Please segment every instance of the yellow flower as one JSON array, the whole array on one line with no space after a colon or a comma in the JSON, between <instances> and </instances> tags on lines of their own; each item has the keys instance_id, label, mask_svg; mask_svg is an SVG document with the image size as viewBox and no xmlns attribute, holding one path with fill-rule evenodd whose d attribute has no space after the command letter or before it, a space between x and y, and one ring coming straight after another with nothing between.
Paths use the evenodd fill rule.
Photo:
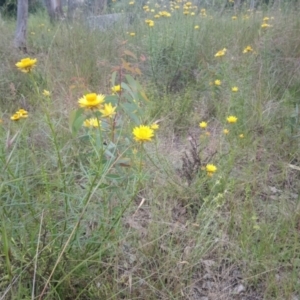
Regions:
<instances>
[{"instance_id":1,"label":"yellow flower","mask_svg":"<svg viewBox=\"0 0 300 300\"><path fill-rule=\"evenodd\" d=\"M115 85L115 86L111 88L112 93L116 93L121 92L122 88L121 89L121 85ZM131 36L131 33L130 34ZM135 33L134 34L135 36Z\"/></svg>"},{"instance_id":2,"label":"yellow flower","mask_svg":"<svg viewBox=\"0 0 300 300\"><path fill-rule=\"evenodd\" d=\"M42 93L44 96L49 97L50 96L50 92L49 91L44 89Z\"/></svg>"},{"instance_id":3,"label":"yellow flower","mask_svg":"<svg viewBox=\"0 0 300 300\"><path fill-rule=\"evenodd\" d=\"M207 122L202 121L202 122L199 123L199 127L204 129L207 128L208 125Z\"/></svg>"},{"instance_id":4,"label":"yellow flower","mask_svg":"<svg viewBox=\"0 0 300 300\"><path fill-rule=\"evenodd\" d=\"M214 84L217 86L220 86L221 84L221 80L215 80Z\"/></svg>"},{"instance_id":5,"label":"yellow flower","mask_svg":"<svg viewBox=\"0 0 300 300\"><path fill-rule=\"evenodd\" d=\"M28 116L28 112L27 111L23 109L20 109L15 113L19 114L22 118L27 118Z\"/></svg>"},{"instance_id":6,"label":"yellow flower","mask_svg":"<svg viewBox=\"0 0 300 300\"><path fill-rule=\"evenodd\" d=\"M228 49L224 48L223 49L218 51L215 55L215 57L220 57L225 55L227 50Z\"/></svg>"},{"instance_id":7,"label":"yellow flower","mask_svg":"<svg viewBox=\"0 0 300 300\"><path fill-rule=\"evenodd\" d=\"M211 177L212 175L213 177L213 174L217 171L217 167L215 165L211 164L207 164L205 170L206 168L207 175Z\"/></svg>"},{"instance_id":8,"label":"yellow flower","mask_svg":"<svg viewBox=\"0 0 300 300\"><path fill-rule=\"evenodd\" d=\"M150 27L153 27L154 25L154 21L152 21L148 23L149 28Z\"/></svg>"},{"instance_id":9,"label":"yellow flower","mask_svg":"<svg viewBox=\"0 0 300 300\"><path fill-rule=\"evenodd\" d=\"M16 64L17 68L19 68L22 72L27 73L29 73L35 65L37 61L37 59L23 58L25 59L20 59L22 60L17 63Z\"/></svg>"},{"instance_id":10,"label":"yellow flower","mask_svg":"<svg viewBox=\"0 0 300 300\"><path fill-rule=\"evenodd\" d=\"M139 142L144 142L151 141L154 135L154 130L149 127L150 126L140 125L139 127L135 127L133 130L134 139Z\"/></svg>"},{"instance_id":11,"label":"yellow flower","mask_svg":"<svg viewBox=\"0 0 300 300\"><path fill-rule=\"evenodd\" d=\"M10 119L14 121L16 121L22 118L26 118L28 117L28 113L27 111L23 109L19 109Z\"/></svg>"},{"instance_id":12,"label":"yellow flower","mask_svg":"<svg viewBox=\"0 0 300 300\"><path fill-rule=\"evenodd\" d=\"M159 128L159 124L155 123L154 123L149 127L154 130L160 129Z\"/></svg>"},{"instance_id":13,"label":"yellow flower","mask_svg":"<svg viewBox=\"0 0 300 300\"><path fill-rule=\"evenodd\" d=\"M232 16L232 20L237 20L237 16Z\"/></svg>"},{"instance_id":14,"label":"yellow flower","mask_svg":"<svg viewBox=\"0 0 300 300\"><path fill-rule=\"evenodd\" d=\"M236 123L238 119L236 116L230 116L228 117L227 118L227 122L231 124Z\"/></svg>"},{"instance_id":15,"label":"yellow flower","mask_svg":"<svg viewBox=\"0 0 300 300\"><path fill-rule=\"evenodd\" d=\"M202 16L206 17L207 16L206 11L206 9L201 9L200 13L201 13Z\"/></svg>"},{"instance_id":16,"label":"yellow flower","mask_svg":"<svg viewBox=\"0 0 300 300\"><path fill-rule=\"evenodd\" d=\"M147 23L149 27L153 27L154 25L154 21L149 19L146 19L145 21L146 25Z\"/></svg>"},{"instance_id":17,"label":"yellow flower","mask_svg":"<svg viewBox=\"0 0 300 300\"><path fill-rule=\"evenodd\" d=\"M134 1L130 1L129 4L130 5L134 5L136 3Z\"/></svg>"},{"instance_id":18,"label":"yellow flower","mask_svg":"<svg viewBox=\"0 0 300 300\"><path fill-rule=\"evenodd\" d=\"M268 17L264 17L263 20L263 22L265 22L269 21L270 18Z\"/></svg>"},{"instance_id":19,"label":"yellow flower","mask_svg":"<svg viewBox=\"0 0 300 300\"><path fill-rule=\"evenodd\" d=\"M133 32L130 32L129 35L131 36L135 36L137 34Z\"/></svg>"},{"instance_id":20,"label":"yellow flower","mask_svg":"<svg viewBox=\"0 0 300 300\"><path fill-rule=\"evenodd\" d=\"M229 130L228 129L224 129L223 132L225 134L229 134Z\"/></svg>"},{"instance_id":21,"label":"yellow flower","mask_svg":"<svg viewBox=\"0 0 300 300\"><path fill-rule=\"evenodd\" d=\"M233 86L231 90L233 91L231 92L237 92L238 91L238 87L234 86L234 88Z\"/></svg>"},{"instance_id":22,"label":"yellow flower","mask_svg":"<svg viewBox=\"0 0 300 300\"><path fill-rule=\"evenodd\" d=\"M265 28L272 27L272 26L266 23L263 23L261 26L261 28Z\"/></svg>"},{"instance_id":23,"label":"yellow flower","mask_svg":"<svg viewBox=\"0 0 300 300\"><path fill-rule=\"evenodd\" d=\"M169 17L171 17L171 14L169 12L165 11L162 11L158 13L160 16Z\"/></svg>"},{"instance_id":24,"label":"yellow flower","mask_svg":"<svg viewBox=\"0 0 300 300\"><path fill-rule=\"evenodd\" d=\"M195 14L195 12L191 12L191 14L189 15L194 16Z\"/></svg>"},{"instance_id":25,"label":"yellow flower","mask_svg":"<svg viewBox=\"0 0 300 300\"><path fill-rule=\"evenodd\" d=\"M253 50L251 46L247 46L243 51L243 53L253 52Z\"/></svg>"},{"instance_id":26,"label":"yellow flower","mask_svg":"<svg viewBox=\"0 0 300 300\"><path fill-rule=\"evenodd\" d=\"M244 138L244 134L240 134L239 136L240 138Z\"/></svg>"},{"instance_id":27,"label":"yellow flower","mask_svg":"<svg viewBox=\"0 0 300 300\"><path fill-rule=\"evenodd\" d=\"M103 117L110 117L110 118L116 114L115 109L116 111L116 105L114 108L111 103L105 103L104 105L104 109L100 109L99 111L101 112Z\"/></svg>"},{"instance_id":28,"label":"yellow flower","mask_svg":"<svg viewBox=\"0 0 300 300\"><path fill-rule=\"evenodd\" d=\"M194 28L195 29L199 29L199 25L195 25Z\"/></svg>"},{"instance_id":29,"label":"yellow flower","mask_svg":"<svg viewBox=\"0 0 300 300\"><path fill-rule=\"evenodd\" d=\"M90 119L86 119L83 124L84 127L93 128L100 127L101 125L101 121L96 118L88 118Z\"/></svg>"},{"instance_id":30,"label":"yellow flower","mask_svg":"<svg viewBox=\"0 0 300 300\"><path fill-rule=\"evenodd\" d=\"M160 18L160 15L156 14L155 16L154 14L154 18Z\"/></svg>"},{"instance_id":31,"label":"yellow flower","mask_svg":"<svg viewBox=\"0 0 300 300\"><path fill-rule=\"evenodd\" d=\"M17 121L22 117L18 114L16 113L9 118L14 121Z\"/></svg>"},{"instance_id":32,"label":"yellow flower","mask_svg":"<svg viewBox=\"0 0 300 300\"><path fill-rule=\"evenodd\" d=\"M96 109L101 107L102 103L104 103L105 96L101 94L91 93L84 95L83 97L78 100L79 106L84 108L91 109Z\"/></svg>"}]
</instances>

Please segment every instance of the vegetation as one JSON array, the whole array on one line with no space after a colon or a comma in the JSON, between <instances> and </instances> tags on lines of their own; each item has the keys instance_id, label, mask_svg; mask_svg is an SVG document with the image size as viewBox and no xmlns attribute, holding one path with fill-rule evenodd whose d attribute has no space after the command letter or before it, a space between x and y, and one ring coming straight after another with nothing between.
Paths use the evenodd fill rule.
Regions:
<instances>
[{"instance_id":1,"label":"vegetation","mask_svg":"<svg viewBox=\"0 0 300 300\"><path fill-rule=\"evenodd\" d=\"M166 4L148 3L137 18L126 24L119 24L106 31L89 30L83 18L51 24L42 12L29 17L28 54L24 55L12 47L16 21L0 19L0 140L0 218L1 222L0 245L0 299L299 299L300 237L300 163L299 159L300 125L299 121L300 71L300 22L296 8L285 4L273 10L234 12L228 9L221 16L208 7L197 7L191 2ZM130 1L128 10L136 4Z\"/></svg>"}]
</instances>

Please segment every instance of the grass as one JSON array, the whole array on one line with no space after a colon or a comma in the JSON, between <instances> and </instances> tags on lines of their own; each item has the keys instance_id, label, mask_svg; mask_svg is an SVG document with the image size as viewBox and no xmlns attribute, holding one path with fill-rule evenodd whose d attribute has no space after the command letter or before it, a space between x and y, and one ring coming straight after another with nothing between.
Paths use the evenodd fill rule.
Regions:
<instances>
[{"instance_id":1,"label":"grass","mask_svg":"<svg viewBox=\"0 0 300 300\"><path fill-rule=\"evenodd\" d=\"M155 9L154 13L145 11L128 27L117 27L105 32L88 30L81 19L51 25L41 12L29 17L28 54L24 55L12 47L15 21L4 19L0 20L0 117L1 121L0 174L1 223L0 244L0 299L205 299L296 299L299 295L300 240L299 179L300 174L299 155L299 67L300 41L298 35L300 23L297 13L286 8L252 13L241 11L233 21L233 12L225 11L221 17L208 7L205 16L195 9L195 16L183 14L182 6L169 17L153 18L159 11L153 2L148 9ZM105 94L107 102L117 107L115 116L105 118L101 112L78 109L78 99L89 93ZM151 142L140 143L135 141L132 134L133 128L154 123L160 124ZM37 59L37 66L28 74L18 71L14 64L26 56ZM91 117L100 118L102 129L82 127L84 120ZM20 107L28 111L28 117L17 121L9 119ZM206 172L207 163L215 165L218 169L212 175ZM111 87L120 84L123 92L112 95ZM270 28L261 28L263 17L269 17ZM216 53L224 48L228 49L223 57L215 57ZM237 117L237 122L230 124L226 119L231 115ZM144 22L145 18L155 20L151 28ZM208 123L207 129L198 127L203 120ZM44 89L50 91L50 97L41 94ZM248 45L253 51L242 53ZM221 86L214 85L215 80L221 80ZM238 92L231 92L234 86L238 87Z\"/></svg>"}]
</instances>

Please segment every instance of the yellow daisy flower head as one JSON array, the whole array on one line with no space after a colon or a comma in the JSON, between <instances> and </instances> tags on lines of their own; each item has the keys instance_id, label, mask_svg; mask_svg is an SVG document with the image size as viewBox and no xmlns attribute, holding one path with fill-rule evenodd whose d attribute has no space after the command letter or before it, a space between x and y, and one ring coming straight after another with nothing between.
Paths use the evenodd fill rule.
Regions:
<instances>
[{"instance_id":1,"label":"yellow daisy flower head","mask_svg":"<svg viewBox=\"0 0 300 300\"><path fill-rule=\"evenodd\" d=\"M134 5L136 3L134 1L130 1L129 4L130 5Z\"/></svg>"},{"instance_id":2,"label":"yellow daisy flower head","mask_svg":"<svg viewBox=\"0 0 300 300\"><path fill-rule=\"evenodd\" d=\"M104 106L104 108L99 110L101 112L103 117L110 117L110 118L114 116L116 114L115 109L116 111L116 106L113 107L111 103L105 103Z\"/></svg>"},{"instance_id":3,"label":"yellow daisy flower head","mask_svg":"<svg viewBox=\"0 0 300 300\"><path fill-rule=\"evenodd\" d=\"M130 32L129 35L132 36L132 37L136 35L136 33L134 32Z\"/></svg>"},{"instance_id":4,"label":"yellow daisy flower head","mask_svg":"<svg viewBox=\"0 0 300 300\"><path fill-rule=\"evenodd\" d=\"M44 89L42 93L44 96L49 97L51 95L50 91Z\"/></svg>"},{"instance_id":5,"label":"yellow daisy flower head","mask_svg":"<svg viewBox=\"0 0 300 300\"><path fill-rule=\"evenodd\" d=\"M208 125L207 122L202 121L202 122L199 123L199 127L203 129L207 128Z\"/></svg>"},{"instance_id":6,"label":"yellow daisy flower head","mask_svg":"<svg viewBox=\"0 0 300 300\"><path fill-rule=\"evenodd\" d=\"M27 111L23 109L19 109L16 113L18 114L23 118L27 118L28 116L28 111Z\"/></svg>"},{"instance_id":7,"label":"yellow daisy flower head","mask_svg":"<svg viewBox=\"0 0 300 300\"><path fill-rule=\"evenodd\" d=\"M154 123L149 127L154 130L160 129L159 128L159 124L155 123Z\"/></svg>"},{"instance_id":8,"label":"yellow daisy flower head","mask_svg":"<svg viewBox=\"0 0 300 300\"><path fill-rule=\"evenodd\" d=\"M253 50L251 46L247 46L243 51L243 53L246 53L253 52Z\"/></svg>"},{"instance_id":9,"label":"yellow daisy flower head","mask_svg":"<svg viewBox=\"0 0 300 300\"><path fill-rule=\"evenodd\" d=\"M29 73L32 69L36 65L37 59L25 58L23 59L17 63L15 64L18 69L25 73Z\"/></svg>"},{"instance_id":10,"label":"yellow daisy flower head","mask_svg":"<svg viewBox=\"0 0 300 300\"><path fill-rule=\"evenodd\" d=\"M221 80L215 80L214 84L217 86L220 86L221 84Z\"/></svg>"},{"instance_id":11,"label":"yellow daisy flower head","mask_svg":"<svg viewBox=\"0 0 300 300\"><path fill-rule=\"evenodd\" d=\"M269 21L270 18L268 17L264 17L263 20L263 22L265 22Z\"/></svg>"},{"instance_id":12,"label":"yellow daisy flower head","mask_svg":"<svg viewBox=\"0 0 300 300\"><path fill-rule=\"evenodd\" d=\"M233 91L231 92L237 92L238 91L238 87L234 86L234 88L233 86L231 90Z\"/></svg>"},{"instance_id":13,"label":"yellow daisy flower head","mask_svg":"<svg viewBox=\"0 0 300 300\"><path fill-rule=\"evenodd\" d=\"M218 51L215 55L215 57L221 57L225 55L227 50L228 49L224 48L223 49Z\"/></svg>"},{"instance_id":14,"label":"yellow daisy flower head","mask_svg":"<svg viewBox=\"0 0 300 300\"><path fill-rule=\"evenodd\" d=\"M237 20L237 16L232 16L232 20Z\"/></svg>"},{"instance_id":15,"label":"yellow daisy flower head","mask_svg":"<svg viewBox=\"0 0 300 300\"><path fill-rule=\"evenodd\" d=\"M226 119L228 123L232 124L237 122L238 118L235 116L228 116L230 117L226 117L228 118Z\"/></svg>"},{"instance_id":16,"label":"yellow daisy flower head","mask_svg":"<svg viewBox=\"0 0 300 300\"><path fill-rule=\"evenodd\" d=\"M160 15L156 14L155 16L154 14L154 18L158 19L159 17L160 19Z\"/></svg>"},{"instance_id":17,"label":"yellow daisy flower head","mask_svg":"<svg viewBox=\"0 0 300 300\"><path fill-rule=\"evenodd\" d=\"M211 164L207 164L205 168L208 176L211 176L209 177L213 176L213 174L217 171L217 167L215 165Z\"/></svg>"},{"instance_id":18,"label":"yellow daisy flower head","mask_svg":"<svg viewBox=\"0 0 300 300\"><path fill-rule=\"evenodd\" d=\"M194 28L195 29L199 29L199 25L195 25Z\"/></svg>"},{"instance_id":19,"label":"yellow daisy flower head","mask_svg":"<svg viewBox=\"0 0 300 300\"><path fill-rule=\"evenodd\" d=\"M145 23L149 25L149 24L154 23L154 21L150 19L146 19L145 22Z\"/></svg>"},{"instance_id":20,"label":"yellow daisy flower head","mask_svg":"<svg viewBox=\"0 0 300 300\"><path fill-rule=\"evenodd\" d=\"M13 121L17 121L22 117L18 114L16 113L14 114L9 118Z\"/></svg>"},{"instance_id":21,"label":"yellow daisy flower head","mask_svg":"<svg viewBox=\"0 0 300 300\"><path fill-rule=\"evenodd\" d=\"M273 27L267 23L263 23L261 26L261 28L264 28Z\"/></svg>"},{"instance_id":22,"label":"yellow daisy flower head","mask_svg":"<svg viewBox=\"0 0 300 300\"><path fill-rule=\"evenodd\" d=\"M240 134L239 136L240 138L244 138L244 134Z\"/></svg>"},{"instance_id":23,"label":"yellow daisy flower head","mask_svg":"<svg viewBox=\"0 0 300 300\"><path fill-rule=\"evenodd\" d=\"M149 28L150 27L154 27L154 21L152 21L148 23Z\"/></svg>"},{"instance_id":24,"label":"yellow daisy flower head","mask_svg":"<svg viewBox=\"0 0 300 300\"><path fill-rule=\"evenodd\" d=\"M224 129L223 132L225 134L229 134L229 130L228 129Z\"/></svg>"},{"instance_id":25,"label":"yellow daisy flower head","mask_svg":"<svg viewBox=\"0 0 300 300\"><path fill-rule=\"evenodd\" d=\"M151 141L154 135L154 130L149 127L150 126L141 125L139 126L134 128L132 134L133 132L134 139L139 142L144 142Z\"/></svg>"},{"instance_id":26,"label":"yellow daisy flower head","mask_svg":"<svg viewBox=\"0 0 300 300\"><path fill-rule=\"evenodd\" d=\"M28 113L27 111L23 109L19 109L16 113L12 115L10 119L14 121L17 121L22 118L26 118L28 117Z\"/></svg>"},{"instance_id":27,"label":"yellow daisy flower head","mask_svg":"<svg viewBox=\"0 0 300 300\"><path fill-rule=\"evenodd\" d=\"M78 100L79 106L83 108L92 109L96 109L101 108L102 104L104 103L105 97L104 95L100 94L97 95L96 93L90 93L83 96L83 97Z\"/></svg>"},{"instance_id":28,"label":"yellow daisy flower head","mask_svg":"<svg viewBox=\"0 0 300 300\"><path fill-rule=\"evenodd\" d=\"M121 85L116 85L111 88L112 93L117 93L121 92L122 88L121 89ZM131 36L134 36L136 34L134 33L130 33Z\"/></svg>"},{"instance_id":29,"label":"yellow daisy flower head","mask_svg":"<svg viewBox=\"0 0 300 300\"><path fill-rule=\"evenodd\" d=\"M96 118L88 118L90 119L86 119L83 124L84 127L92 128L96 128L101 126L101 121Z\"/></svg>"}]
</instances>

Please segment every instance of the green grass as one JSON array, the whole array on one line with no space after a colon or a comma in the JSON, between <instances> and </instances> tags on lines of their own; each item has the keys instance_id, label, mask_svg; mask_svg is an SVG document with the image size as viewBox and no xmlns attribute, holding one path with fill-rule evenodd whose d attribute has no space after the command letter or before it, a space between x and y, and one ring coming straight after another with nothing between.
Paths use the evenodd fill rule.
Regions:
<instances>
[{"instance_id":1,"label":"green grass","mask_svg":"<svg viewBox=\"0 0 300 300\"><path fill-rule=\"evenodd\" d=\"M29 21L28 47L29 53L25 55L12 47L15 25L13 20L0 19L0 140L0 221L0 281L1 299L190 299L247 299L295 299L299 297L300 231L299 88L300 22L296 12L288 9L239 13L237 20L232 20L233 12L226 10L222 16L207 7L207 16L184 16L181 8L173 12L170 18L153 19L160 10L151 4L155 13L145 12L130 25L106 31L89 31L80 18L69 24L62 22L52 25L42 13L31 15ZM97 112L88 113L78 109L78 99L88 93L105 94L107 102L117 105L117 118L105 119ZM135 126L150 125L155 122L160 125L152 142L141 144L133 140L132 131ZM21 73L14 65L25 56L38 59L37 65L30 74ZM100 117L103 130L82 128L83 117ZM20 108L28 110L28 118L13 122L10 118ZM111 95L111 86L122 84L122 94ZM218 168L212 177L205 170L206 164L213 164ZM272 27L261 29L262 19L267 16ZM225 120L231 114L239 119L231 125ZM152 18L156 24L151 29L143 20ZM215 57L215 53L224 48L228 49L223 57ZM203 120L209 124L205 130L198 126ZM51 91L51 97L42 96L43 89ZM254 52L242 53L246 46L251 46ZM217 79L222 81L219 87L214 84ZM238 87L238 92L232 92L233 85Z\"/></svg>"}]
</instances>

